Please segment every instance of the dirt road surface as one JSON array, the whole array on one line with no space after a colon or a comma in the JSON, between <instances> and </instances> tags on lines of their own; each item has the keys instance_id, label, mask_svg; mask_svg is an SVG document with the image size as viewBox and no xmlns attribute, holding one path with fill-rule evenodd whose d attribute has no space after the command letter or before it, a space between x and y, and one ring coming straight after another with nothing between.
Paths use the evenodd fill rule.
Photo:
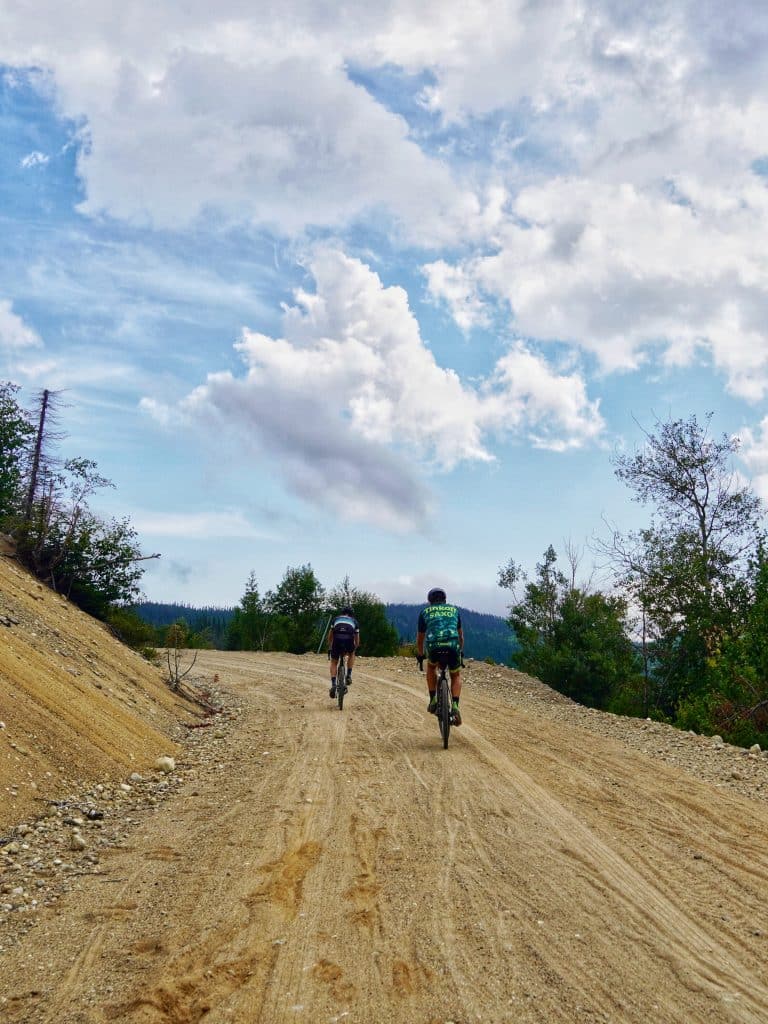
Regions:
<instances>
[{"instance_id":1,"label":"dirt road surface","mask_svg":"<svg viewBox=\"0 0 768 1024\"><path fill-rule=\"evenodd\" d=\"M416 668L388 668L386 661L359 662L343 713L328 699L324 659L204 651L200 663L236 695L243 710L210 770L191 775L166 804L137 823L128 845L103 860L102 870L46 914L0 964L0 1014L10 1024L223 1024L336 1024L507 1024L587 1022L683 1024L768 1021L768 803L733 794L615 741L536 714L468 684L462 699L465 721L444 751Z\"/></svg>"}]
</instances>

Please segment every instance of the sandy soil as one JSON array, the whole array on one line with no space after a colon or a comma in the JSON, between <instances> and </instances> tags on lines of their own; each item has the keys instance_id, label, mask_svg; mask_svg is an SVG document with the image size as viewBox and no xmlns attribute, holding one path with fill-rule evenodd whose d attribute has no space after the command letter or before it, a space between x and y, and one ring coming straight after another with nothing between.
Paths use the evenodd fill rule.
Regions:
<instances>
[{"instance_id":1,"label":"sandy soil","mask_svg":"<svg viewBox=\"0 0 768 1024\"><path fill-rule=\"evenodd\" d=\"M462 702L465 722L443 751L434 717L426 715L423 677L407 662L360 659L343 713L328 699L322 658L204 652L200 671L217 673L241 711L197 763L190 753L184 782L159 809L137 813L129 841L105 851L99 868L56 906L42 910L35 927L6 950L0 973L0 1013L11 1024L153 1024L327 1022L378 1024L588 1022L688 1024L768 1021L767 943L768 833L764 758L704 747L692 736L682 754L674 738L643 733L644 723L631 723L623 734L612 717L600 715L605 731L536 684L525 687L511 675L470 668ZM729 763L751 765L734 779ZM712 780L696 767L714 762Z\"/></svg>"},{"instance_id":2,"label":"sandy soil","mask_svg":"<svg viewBox=\"0 0 768 1024\"><path fill-rule=\"evenodd\" d=\"M42 804L94 779L122 778L131 771L146 769L161 754L175 754L178 749L174 740L179 722L193 719L193 709L175 697L161 681L160 673L137 654L120 643L104 627L30 576L11 558L0 556L0 830L39 811Z\"/></svg>"}]
</instances>

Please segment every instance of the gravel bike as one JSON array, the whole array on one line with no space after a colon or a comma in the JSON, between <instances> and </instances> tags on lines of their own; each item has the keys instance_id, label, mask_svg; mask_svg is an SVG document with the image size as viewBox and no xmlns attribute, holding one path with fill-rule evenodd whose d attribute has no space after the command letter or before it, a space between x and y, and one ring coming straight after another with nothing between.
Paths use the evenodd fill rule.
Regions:
<instances>
[{"instance_id":1,"label":"gravel bike","mask_svg":"<svg viewBox=\"0 0 768 1024\"><path fill-rule=\"evenodd\" d=\"M347 682L347 677L346 654L342 652L339 658L336 681L336 693L339 710L343 710L344 697L348 689Z\"/></svg>"},{"instance_id":2,"label":"gravel bike","mask_svg":"<svg viewBox=\"0 0 768 1024\"><path fill-rule=\"evenodd\" d=\"M448 748L449 738L452 721L452 701L450 680L447 668L448 654L437 654L440 669L437 681L436 696L437 702L436 715L442 738L444 750ZM420 670L423 671L423 664L420 662Z\"/></svg>"},{"instance_id":3,"label":"gravel bike","mask_svg":"<svg viewBox=\"0 0 768 1024\"><path fill-rule=\"evenodd\" d=\"M453 718L451 688L449 676L447 669L447 656L438 655L440 670L438 677L436 694L437 698L437 705L436 714L443 742L444 749L448 749L449 736Z\"/></svg>"}]
</instances>

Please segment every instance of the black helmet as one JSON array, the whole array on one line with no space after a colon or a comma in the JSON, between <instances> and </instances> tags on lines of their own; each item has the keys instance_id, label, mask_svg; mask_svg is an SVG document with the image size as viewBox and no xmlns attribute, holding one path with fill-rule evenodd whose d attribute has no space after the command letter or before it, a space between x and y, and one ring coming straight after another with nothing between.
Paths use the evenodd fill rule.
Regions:
<instances>
[{"instance_id":1,"label":"black helmet","mask_svg":"<svg viewBox=\"0 0 768 1024\"><path fill-rule=\"evenodd\" d=\"M445 603L447 599L446 592L441 587L431 588L427 596L427 598L429 603Z\"/></svg>"},{"instance_id":2,"label":"black helmet","mask_svg":"<svg viewBox=\"0 0 768 1024\"><path fill-rule=\"evenodd\" d=\"M341 615L344 615L354 617L354 612L353 607L347 606L342 609Z\"/></svg>"}]
</instances>

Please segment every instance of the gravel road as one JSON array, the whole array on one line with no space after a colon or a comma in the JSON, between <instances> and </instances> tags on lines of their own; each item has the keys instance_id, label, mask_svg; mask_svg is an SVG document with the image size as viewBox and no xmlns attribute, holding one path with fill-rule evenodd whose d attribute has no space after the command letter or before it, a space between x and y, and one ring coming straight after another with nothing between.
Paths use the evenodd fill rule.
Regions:
<instances>
[{"instance_id":1,"label":"gravel road","mask_svg":"<svg viewBox=\"0 0 768 1024\"><path fill-rule=\"evenodd\" d=\"M54 823L29 822L3 878L30 886L36 873L52 891L30 914L8 912L0 921L0 1015L11 1024L188 1024L322 1022L352 1024L502 1024L608 1022L620 1024L764 1023L768 1018L766 893L768 889L768 759L651 723L620 719L579 708L527 677L481 664L468 667L462 705L465 722L444 752L434 718L426 714L423 677L404 659L360 659L343 713L327 698L327 662L321 657L203 652L195 668L218 676L231 713L226 722L194 731L172 774L134 780L133 788L112 790L100 824L63 825L64 807ZM63 859L73 869L57 889L45 858L77 827L86 844ZM80 809L101 804L92 790L79 798Z\"/></svg>"}]
</instances>

